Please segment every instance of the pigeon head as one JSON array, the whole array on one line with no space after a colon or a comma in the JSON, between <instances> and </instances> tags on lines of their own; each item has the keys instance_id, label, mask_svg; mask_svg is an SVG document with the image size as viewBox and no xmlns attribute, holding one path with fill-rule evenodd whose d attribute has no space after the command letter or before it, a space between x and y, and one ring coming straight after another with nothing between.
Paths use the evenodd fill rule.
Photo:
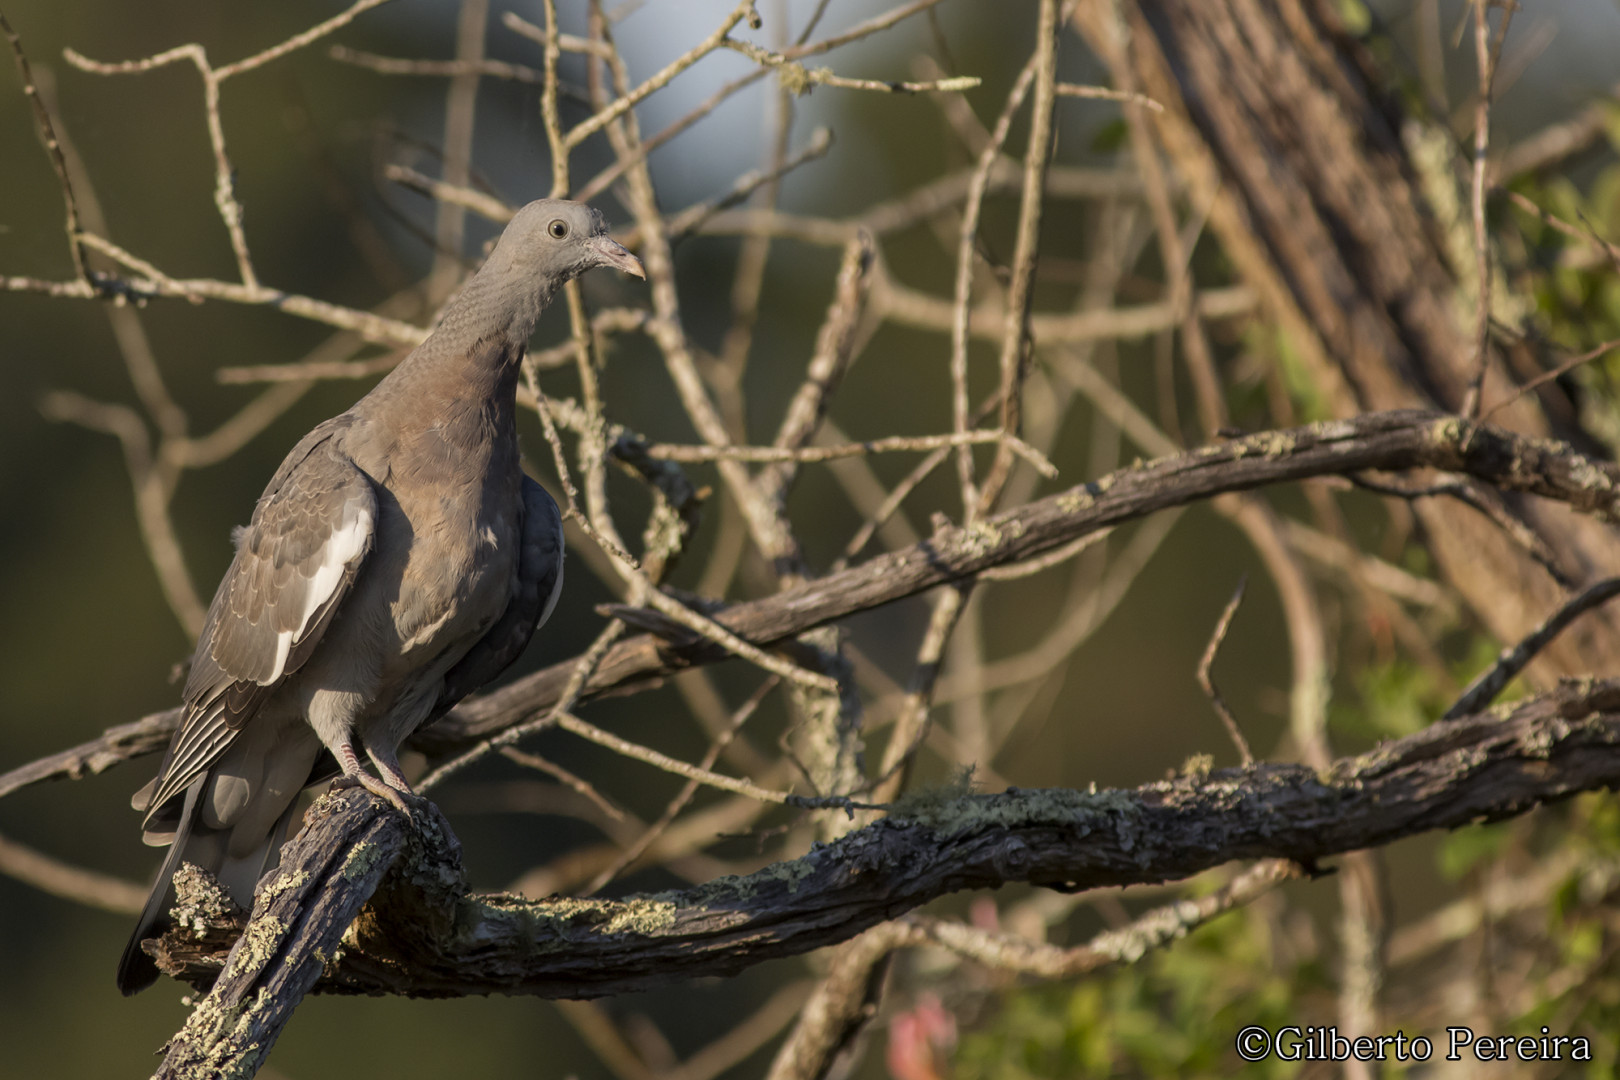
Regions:
<instances>
[{"instance_id":1,"label":"pigeon head","mask_svg":"<svg viewBox=\"0 0 1620 1080\"><path fill-rule=\"evenodd\" d=\"M566 282L595 267L609 267L645 278L641 264L631 253L610 238L602 213L586 205L562 200L536 200L516 211L484 264L458 296L446 308L427 351L429 355L451 354L493 334L502 334L514 346L526 343L550 299Z\"/></svg>"},{"instance_id":2,"label":"pigeon head","mask_svg":"<svg viewBox=\"0 0 1620 1080\"><path fill-rule=\"evenodd\" d=\"M498 242L495 256L508 256L515 271L531 273L559 284L595 267L610 267L644 279L645 275L640 262L626 249L610 238L604 216L593 207L563 200L542 199L528 203L514 215Z\"/></svg>"}]
</instances>

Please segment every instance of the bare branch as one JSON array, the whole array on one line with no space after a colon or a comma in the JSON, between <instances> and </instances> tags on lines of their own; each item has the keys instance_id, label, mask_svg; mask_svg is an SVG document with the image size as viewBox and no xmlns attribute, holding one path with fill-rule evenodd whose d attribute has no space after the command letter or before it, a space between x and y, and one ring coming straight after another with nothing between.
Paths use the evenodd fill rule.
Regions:
<instances>
[{"instance_id":1,"label":"bare branch","mask_svg":"<svg viewBox=\"0 0 1620 1080\"><path fill-rule=\"evenodd\" d=\"M68 864L0 834L0 872L49 894L123 915L137 914L145 904L147 887L99 872Z\"/></svg>"},{"instance_id":2,"label":"bare branch","mask_svg":"<svg viewBox=\"0 0 1620 1080\"><path fill-rule=\"evenodd\" d=\"M1060 82L1053 87L1057 96L1134 103L1158 113L1164 112L1164 106L1159 102L1146 95L1130 91L1117 90L1103 87Z\"/></svg>"},{"instance_id":3,"label":"bare branch","mask_svg":"<svg viewBox=\"0 0 1620 1080\"><path fill-rule=\"evenodd\" d=\"M724 43L727 35L740 22L749 17L757 18L753 11L754 0L742 0L723 20L720 26L705 39L654 75L618 98L607 108L600 111L567 132L564 144L570 149L578 145L591 135L623 116L634 106Z\"/></svg>"},{"instance_id":4,"label":"bare branch","mask_svg":"<svg viewBox=\"0 0 1620 1080\"><path fill-rule=\"evenodd\" d=\"M1620 469L1576 453L1566 445L1523 437L1434 412L1396 411L1253 435L1127 468L999 515L971 529L947 528L912 548L894 552L784 592L720 609L712 619L739 638L766 646L827 623L955 581L967 580L988 568L1019 562L1119 523L1223 493L1320 476L1422 468L1463 471L1499 488L1555 499L1585 513L1620 516ZM580 700L641 685L689 666L722 660L727 652L704 640L676 645L642 634L594 655L552 666L461 704L447 717L418 731L410 745L431 755L459 753L499 732L506 739L523 720L564 700ZM75 775L93 761L95 772L125 759L160 750L172 733L178 709L110 730L107 736L0 776L0 795L40 780Z\"/></svg>"},{"instance_id":5,"label":"bare branch","mask_svg":"<svg viewBox=\"0 0 1620 1080\"><path fill-rule=\"evenodd\" d=\"M34 113L40 136L61 186L65 215L65 226L71 259L79 282L94 288L80 238L79 214L74 191L62 149L49 111L41 98L19 36L0 12L0 30L7 39L22 82L22 88Z\"/></svg>"},{"instance_id":6,"label":"bare branch","mask_svg":"<svg viewBox=\"0 0 1620 1080\"><path fill-rule=\"evenodd\" d=\"M645 453L655 459L690 463L723 460L766 462L814 463L877 453L901 451L929 451L969 444L1006 443L1046 477L1053 478L1058 475L1056 467L1042 454L1021 439L998 431L971 430L961 435L949 434L929 436L892 436L856 443L796 449L777 446L704 446L661 444L646 445Z\"/></svg>"},{"instance_id":7,"label":"bare branch","mask_svg":"<svg viewBox=\"0 0 1620 1080\"><path fill-rule=\"evenodd\" d=\"M1246 582L1245 576L1240 581L1231 599L1223 610L1198 665L1197 674L1199 682L1221 720L1238 751L1242 765L1251 766L1255 760L1249 745L1235 717L1221 696L1211 677L1211 668L1218 651L1226 636L1233 618L1243 598Z\"/></svg>"},{"instance_id":8,"label":"bare branch","mask_svg":"<svg viewBox=\"0 0 1620 1080\"><path fill-rule=\"evenodd\" d=\"M1539 626L1516 645L1502 652L1493 666L1476 678L1441 718L1449 720L1483 710L1542 649L1580 615L1620 595L1620 578L1608 578L1591 585L1554 612Z\"/></svg>"},{"instance_id":9,"label":"bare branch","mask_svg":"<svg viewBox=\"0 0 1620 1080\"><path fill-rule=\"evenodd\" d=\"M317 990L438 996L493 992L576 997L630 992L675 977L733 973L764 960L847 939L891 916L949 892L1022 881L1070 890L1185 877L1232 858L1282 859L1312 865L1324 858L1427 831L1521 813L1534 805L1616 782L1620 775L1620 686L1611 681L1576 685L1523 703L1506 719L1478 715L1435 727L1321 769L1291 765L1262 765L1093 794L1056 790L924 800L784 866L690 890L615 901L464 896L449 852L409 856L372 902L375 916L356 925ZM282 897L351 911L372 892L374 880L344 883L342 857L362 834L375 844L379 872L405 843L409 826L368 794L347 792L323 800L305 832L287 851L279 883L261 893L265 913L285 917ZM216 978L225 949L177 929L162 939L155 953L163 970L202 985ZM275 948L269 964L232 972L213 992L238 994L309 946L291 941ZM475 934L449 932L456 926L478 926Z\"/></svg>"},{"instance_id":10,"label":"bare branch","mask_svg":"<svg viewBox=\"0 0 1620 1080\"><path fill-rule=\"evenodd\" d=\"M817 85L892 93L960 92L976 88L983 82L979 77L958 77L922 82L858 79L839 76L825 68L807 68L783 55L742 40L726 37L719 44L776 71L785 88L795 94L804 94Z\"/></svg>"},{"instance_id":11,"label":"bare branch","mask_svg":"<svg viewBox=\"0 0 1620 1080\"><path fill-rule=\"evenodd\" d=\"M488 76L522 83L540 85L544 79L543 73L527 66L485 58L470 60L461 59L440 61L388 57L340 46L333 46L328 53L335 60L383 74L452 77L460 75Z\"/></svg>"},{"instance_id":12,"label":"bare branch","mask_svg":"<svg viewBox=\"0 0 1620 1080\"><path fill-rule=\"evenodd\" d=\"M1190 931L1221 914L1243 906L1289 880L1303 876L1298 864L1282 858L1258 862L1219 888L1197 899L1182 899L1150 911L1120 929L1104 931L1085 944L1065 949L1014 935L992 933L955 921L915 915L886 925L873 932L890 936L895 946L935 946L995 969L1050 979L1073 978L1114 964L1134 962L1150 951L1185 937Z\"/></svg>"}]
</instances>

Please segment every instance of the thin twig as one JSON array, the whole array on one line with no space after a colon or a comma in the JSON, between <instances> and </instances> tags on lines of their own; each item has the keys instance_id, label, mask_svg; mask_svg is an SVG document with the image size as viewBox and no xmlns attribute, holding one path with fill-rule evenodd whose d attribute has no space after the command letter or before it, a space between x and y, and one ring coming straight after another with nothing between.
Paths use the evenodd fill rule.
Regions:
<instances>
[{"instance_id":1,"label":"thin twig","mask_svg":"<svg viewBox=\"0 0 1620 1080\"><path fill-rule=\"evenodd\" d=\"M668 804L661 815L585 886L582 895L594 895L645 854L695 796L703 781L697 777L689 777L686 784ZM717 734L696 768L710 772L721 754L771 691L779 684L779 678L773 675L766 679L730 718L726 727Z\"/></svg>"},{"instance_id":2,"label":"thin twig","mask_svg":"<svg viewBox=\"0 0 1620 1080\"><path fill-rule=\"evenodd\" d=\"M1013 935L991 932L957 921L914 915L889 926L899 926L896 945L940 947L997 970L1023 973L1049 979L1072 978L1113 964L1134 962L1148 952L1185 937L1189 931L1223 913L1242 907L1287 881L1303 876L1299 865L1281 858L1260 861L1211 893L1195 899L1180 899L1144 913L1126 926L1102 932L1083 945L1064 948Z\"/></svg>"},{"instance_id":3,"label":"thin twig","mask_svg":"<svg viewBox=\"0 0 1620 1080\"><path fill-rule=\"evenodd\" d=\"M1510 405L1521 397L1585 364L1602 357L1620 347L1620 339L1611 339L1584 353L1568 360L1526 382L1501 401L1482 412L1481 421L1486 422L1498 411Z\"/></svg>"},{"instance_id":4,"label":"thin twig","mask_svg":"<svg viewBox=\"0 0 1620 1080\"><path fill-rule=\"evenodd\" d=\"M854 26L843 32L810 44L798 44L781 52L785 59L796 60L813 55L819 55L886 29L914 15L932 8L942 0L913 0L913 2L891 9Z\"/></svg>"},{"instance_id":5,"label":"thin twig","mask_svg":"<svg viewBox=\"0 0 1620 1080\"><path fill-rule=\"evenodd\" d=\"M793 793L767 789L746 780L731 778L671 757L603 730L567 712L557 714L556 726L622 755L651 765L661 770L695 780L703 784L766 802L784 805L796 802Z\"/></svg>"},{"instance_id":6,"label":"thin twig","mask_svg":"<svg viewBox=\"0 0 1620 1080\"><path fill-rule=\"evenodd\" d=\"M561 198L568 188L570 146L562 131L558 105L558 68L561 53L559 37L560 33L555 0L544 0L543 9L546 20L543 39L544 79L541 97L541 113L551 158L552 182L548 197Z\"/></svg>"},{"instance_id":7,"label":"thin twig","mask_svg":"<svg viewBox=\"0 0 1620 1080\"><path fill-rule=\"evenodd\" d=\"M474 60L432 60L389 57L341 46L334 46L328 51L332 59L383 74L396 75L451 77L461 75L488 76L527 84L540 85L544 80L543 73L527 66L485 58Z\"/></svg>"},{"instance_id":8,"label":"thin twig","mask_svg":"<svg viewBox=\"0 0 1620 1080\"><path fill-rule=\"evenodd\" d=\"M1012 437L1021 433L1023 412L1023 388L1033 347L1029 324L1043 207L1044 180L1051 153L1054 128L1055 82L1059 29L1057 0L1041 0L1037 22L1037 40L1033 58L1036 74L1011 275L1005 298L1007 315L1000 344L1001 431ZM1000 445L978 496L978 506L967 518L992 513L1010 474L1013 461L1010 444Z\"/></svg>"},{"instance_id":9,"label":"thin twig","mask_svg":"<svg viewBox=\"0 0 1620 1080\"><path fill-rule=\"evenodd\" d=\"M599 111L567 132L564 141L568 149L576 147L591 135L623 116L642 100L669 83L672 79L721 46L727 35L739 23L753 14L755 0L740 0L717 29L701 42L633 89L624 93L606 108ZM548 9L548 28L552 25Z\"/></svg>"},{"instance_id":10,"label":"thin twig","mask_svg":"<svg viewBox=\"0 0 1620 1080\"><path fill-rule=\"evenodd\" d=\"M798 167L825 156L833 142L831 128L818 127L805 146L767 170L752 170L740 176L726 193L693 205L672 216L667 223L667 232L671 241L676 242L700 230L705 223L719 213L747 199L758 189L775 183ZM636 237L634 233L624 239L627 245L635 244Z\"/></svg>"},{"instance_id":11,"label":"thin twig","mask_svg":"<svg viewBox=\"0 0 1620 1080\"><path fill-rule=\"evenodd\" d=\"M390 163L383 168L384 178L440 202L463 207L498 225L507 223L515 212L515 208L495 196L466 186L453 184L445 180L428 176L405 165Z\"/></svg>"},{"instance_id":12,"label":"thin twig","mask_svg":"<svg viewBox=\"0 0 1620 1080\"><path fill-rule=\"evenodd\" d=\"M627 821L626 812L597 790L592 784L561 766L537 754L520 750L512 746L506 746L500 751L501 755L516 764L542 772L554 778L592 803L609 819L615 821Z\"/></svg>"},{"instance_id":13,"label":"thin twig","mask_svg":"<svg viewBox=\"0 0 1620 1080\"><path fill-rule=\"evenodd\" d=\"M197 70L203 81L205 118L215 162L215 182L214 201L228 234L243 286L252 291L260 287L249 251L243 225L243 211L235 193L235 171L228 154L220 111L220 85L225 75L244 68L234 64L231 69L215 69L209 62L205 49L193 42L141 60L113 63L94 61L69 48L64 51L65 58L76 67L93 74L109 75L145 72L181 60L189 60ZM254 66L271 58L271 50L240 63ZM363 5L372 6L385 0L360 0Z\"/></svg>"},{"instance_id":14,"label":"thin twig","mask_svg":"<svg viewBox=\"0 0 1620 1080\"><path fill-rule=\"evenodd\" d=\"M1568 222L1533 201L1518 191L1497 189L1499 193L1504 193L1513 204L1525 212L1534 216L1544 225L1593 247L1613 265L1620 260L1620 247L1600 236L1590 227L1583 229Z\"/></svg>"},{"instance_id":15,"label":"thin twig","mask_svg":"<svg viewBox=\"0 0 1620 1080\"><path fill-rule=\"evenodd\" d=\"M1172 302L1168 300L1059 314L1040 312L1031 315L1030 330L1037 343L1077 342L1144 337L1177 325L1182 317ZM952 303L896 281L881 269L874 274L873 305L886 317L903 324L941 332L952 332L957 313ZM1250 314L1258 304L1256 294L1247 286L1230 286L1200 292L1192 309L1201 320L1224 319ZM973 305L963 332L972 338L999 340L1005 327L1006 313L1000 304Z\"/></svg>"},{"instance_id":16,"label":"thin twig","mask_svg":"<svg viewBox=\"0 0 1620 1080\"><path fill-rule=\"evenodd\" d=\"M1504 4L1502 18L1493 49L1487 15L1493 0L1473 0L1475 61L1478 73L1470 205L1474 245L1477 307L1474 331L1475 369L1459 411L1462 416L1472 420L1478 416L1488 359L1491 300L1491 263L1485 216L1485 200L1488 160L1491 98L1497 58L1516 4Z\"/></svg>"},{"instance_id":17,"label":"thin twig","mask_svg":"<svg viewBox=\"0 0 1620 1080\"><path fill-rule=\"evenodd\" d=\"M0 12L0 30L6 37L21 79L23 91L34 113L40 136L58 179L64 204L66 236L75 273L80 282L94 288L80 235L79 212L66 161L49 111L45 106L35 82L19 36Z\"/></svg>"},{"instance_id":18,"label":"thin twig","mask_svg":"<svg viewBox=\"0 0 1620 1080\"><path fill-rule=\"evenodd\" d=\"M572 520L586 535L623 568L623 573L634 574L640 570L640 564L616 539L599 531L588 516L579 509L579 496L554 419L552 406L540 389L531 366L526 364L524 375L535 409L541 420L544 433L563 487L567 504L564 513L565 520Z\"/></svg>"},{"instance_id":19,"label":"thin twig","mask_svg":"<svg viewBox=\"0 0 1620 1080\"><path fill-rule=\"evenodd\" d=\"M989 569L978 575L978 580L1000 582L1018 580L1038 574L1064 563L1112 535L1112 530L1105 529L1076 539L1034 558Z\"/></svg>"},{"instance_id":20,"label":"thin twig","mask_svg":"<svg viewBox=\"0 0 1620 1080\"><path fill-rule=\"evenodd\" d=\"M1238 751L1243 767L1253 766L1255 760L1251 749L1234 715L1223 699L1211 676L1211 668L1243 598L1247 579L1244 574L1219 618L1197 667L1197 676L1200 684L1226 729Z\"/></svg>"},{"instance_id":21,"label":"thin twig","mask_svg":"<svg viewBox=\"0 0 1620 1080\"><path fill-rule=\"evenodd\" d=\"M929 451L968 444L1005 443L1046 477L1055 478L1058 474L1056 467L1040 452L1018 437L998 431L972 429L960 435L952 433L928 436L893 436L856 443L795 449L782 447L649 444L646 449L648 456L657 459L691 463L721 460L735 460L751 462L779 462L814 463L878 453L904 451Z\"/></svg>"},{"instance_id":22,"label":"thin twig","mask_svg":"<svg viewBox=\"0 0 1620 1080\"><path fill-rule=\"evenodd\" d=\"M1501 652L1492 667L1475 679L1443 715L1442 720L1450 720L1483 710L1530 661L1573 621L1581 615L1620 594L1620 576L1596 582L1569 600L1516 645Z\"/></svg>"},{"instance_id":23,"label":"thin twig","mask_svg":"<svg viewBox=\"0 0 1620 1080\"><path fill-rule=\"evenodd\" d=\"M1563 567L1557 555L1546 542L1488 491L1482 491L1470 480L1455 480L1420 486L1375 479L1363 474L1353 474L1348 477L1353 484L1370 491L1407 500L1431 497L1448 497L1457 499L1484 515L1500 528L1552 577L1554 581L1567 590L1575 587L1575 581Z\"/></svg>"},{"instance_id":24,"label":"thin twig","mask_svg":"<svg viewBox=\"0 0 1620 1080\"><path fill-rule=\"evenodd\" d=\"M207 298L254 306L265 306L340 329L353 330L367 340L381 344L415 346L425 339L430 331L407 322L260 285L251 286L212 279L175 279L103 237L87 233L81 234L86 245L108 255L146 277L130 281L102 280L97 283L102 291L115 288L137 296L160 296L183 297L196 304ZM0 279L6 286L48 292L54 295L94 298L101 294L80 282L64 283L40 283L30 279Z\"/></svg>"},{"instance_id":25,"label":"thin twig","mask_svg":"<svg viewBox=\"0 0 1620 1080\"><path fill-rule=\"evenodd\" d=\"M816 85L892 93L961 92L976 88L983 82L980 78L971 76L948 78L923 82L858 79L839 76L825 68L807 68L786 56L745 41L728 37L722 39L720 44L749 58L760 64L777 70L785 88L795 94L806 94Z\"/></svg>"},{"instance_id":26,"label":"thin twig","mask_svg":"<svg viewBox=\"0 0 1620 1080\"><path fill-rule=\"evenodd\" d=\"M591 645L575 662L567 683L555 704L540 717L512 727L478 744L464 753L436 768L416 784L416 792L425 794L451 776L494 752L517 743L529 735L557 724L559 717L576 703L590 677L609 649L624 632L624 623L613 619L598 635Z\"/></svg>"},{"instance_id":27,"label":"thin twig","mask_svg":"<svg viewBox=\"0 0 1620 1080\"><path fill-rule=\"evenodd\" d=\"M1138 104L1158 113L1164 113L1164 105L1146 94L1097 86L1059 82L1053 87L1057 96L1125 102Z\"/></svg>"},{"instance_id":28,"label":"thin twig","mask_svg":"<svg viewBox=\"0 0 1620 1080\"><path fill-rule=\"evenodd\" d=\"M1037 56L1032 56L1023 68L1009 93L987 143L978 157L969 185L957 238L956 262L950 323L951 337L950 372L952 388L953 430L960 435L968 430L968 342L974 262L977 246L979 222L990 172L1010 131L1013 118L1032 85L1039 65ZM971 448L960 446L956 458L959 486L965 520L972 520L978 509L978 495Z\"/></svg>"},{"instance_id":29,"label":"thin twig","mask_svg":"<svg viewBox=\"0 0 1620 1080\"><path fill-rule=\"evenodd\" d=\"M616 182L627 170L639 164L651 152L681 134L735 94L756 82L767 74L767 69L757 68L747 74L725 84L683 116L644 141L637 152L628 156L618 156L615 161L574 192L570 197L579 201L589 201ZM517 18L508 12L507 19L509 23Z\"/></svg>"},{"instance_id":30,"label":"thin twig","mask_svg":"<svg viewBox=\"0 0 1620 1080\"><path fill-rule=\"evenodd\" d=\"M882 500L848 542L833 567L835 571L844 569L865 547L880 528L894 516L905 501L945 459L949 452L949 448L940 448L931 452L891 491ZM989 416L999 404L999 397L993 394L971 418L971 423L977 424Z\"/></svg>"},{"instance_id":31,"label":"thin twig","mask_svg":"<svg viewBox=\"0 0 1620 1080\"><path fill-rule=\"evenodd\" d=\"M122 915L132 915L139 912L145 904L147 887L96 871L66 863L0 834L0 873L54 896Z\"/></svg>"},{"instance_id":32,"label":"thin twig","mask_svg":"<svg viewBox=\"0 0 1620 1080\"><path fill-rule=\"evenodd\" d=\"M827 693L837 693L839 688L836 680L773 655L741 639L713 620L689 607L658 589L650 589L645 600L659 612L737 655L747 659L766 670L807 688Z\"/></svg>"}]
</instances>

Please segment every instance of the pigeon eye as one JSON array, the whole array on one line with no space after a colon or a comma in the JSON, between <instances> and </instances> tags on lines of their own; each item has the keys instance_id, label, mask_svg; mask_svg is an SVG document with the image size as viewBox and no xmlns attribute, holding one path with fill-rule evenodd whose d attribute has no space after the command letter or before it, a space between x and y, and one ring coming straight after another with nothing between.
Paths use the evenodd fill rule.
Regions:
<instances>
[{"instance_id":1,"label":"pigeon eye","mask_svg":"<svg viewBox=\"0 0 1620 1080\"><path fill-rule=\"evenodd\" d=\"M567 237L569 232L568 224L560 219L555 219L548 225L548 232L550 236L556 239L563 239Z\"/></svg>"}]
</instances>

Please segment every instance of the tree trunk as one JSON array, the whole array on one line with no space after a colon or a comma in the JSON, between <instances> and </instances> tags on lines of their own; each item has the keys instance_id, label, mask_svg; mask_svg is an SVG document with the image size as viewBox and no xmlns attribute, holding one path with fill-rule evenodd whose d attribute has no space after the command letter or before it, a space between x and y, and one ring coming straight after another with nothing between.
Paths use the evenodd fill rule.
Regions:
<instances>
[{"instance_id":1,"label":"tree trunk","mask_svg":"<svg viewBox=\"0 0 1620 1080\"><path fill-rule=\"evenodd\" d=\"M1459 205L1450 136L1427 132L1384 94L1368 53L1345 32L1330 4L1307 0L1144 0L1122 14L1110 0L1084 0L1076 23L1122 86L1134 86L1166 106L1151 122L1196 205L1210 207L1209 221L1224 249L1312 373L1337 415L1404 407L1459 409L1478 362L1473 336L1477 289L1447 262L1447 251L1472 254L1466 215L1435 213ZM1478 511L1453 498L1419 498L1413 505L1437 564L1488 630L1504 641L1518 640L1559 604L1567 589L1620 571L1620 543L1611 526L1532 499L1509 496L1504 509L1526 527L1517 540ZM1559 675L1605 670L1620 651L1620 611L1596 612L1544 653L1531 675L1543 685ZM1491 421L1523 433L1569 439L1590 453L1598 444L1580 429L1571 402L1555 384L1497 411ZM1528 356L1503 357L1493 348L1484 388L1485 409L1506 399L1515 388L1508 369L1523 371ZM1562 585L1526 549L1539 546L1566 579Z\"/></svg>"}]
</instances>

